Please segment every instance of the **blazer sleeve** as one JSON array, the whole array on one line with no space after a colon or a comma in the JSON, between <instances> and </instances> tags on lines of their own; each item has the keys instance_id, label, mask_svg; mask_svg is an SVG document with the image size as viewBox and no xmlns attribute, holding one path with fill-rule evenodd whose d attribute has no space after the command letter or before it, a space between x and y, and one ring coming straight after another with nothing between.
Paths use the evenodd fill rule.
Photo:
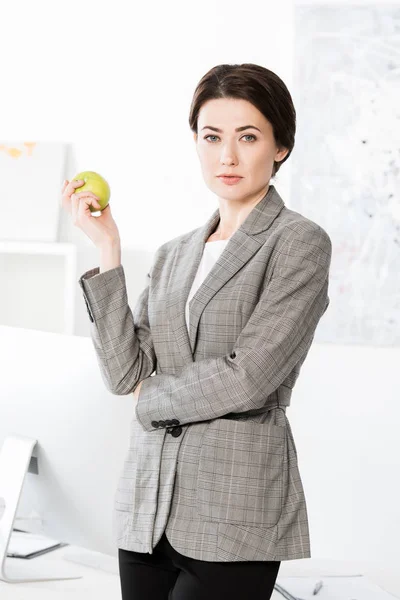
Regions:
<instances>
[{"instance_id":1,"label":"blazer sleeve","mask_svg":"<svg viewBox=\"0 0 400 600\"><path fill-rule=\"evenodd\" d=\"M135 409L136 417L145 431L158 429L152 425L152 420L178 419L180 425L217 418L232 412L243 412L264 406L268 396L277 389L299 362L303 362L310 346L318 323L329 304L328 285L332 246L327 232L315 222L291 224L290 232L276 256L271 279L266 284L251 316L241 332L231 353L220 357L200 360L187 365L176 375L158 374L143 381Z\"/></svg>"},{"instance_id":2,"label":"blazer sleeve","mask_svg":"<svg viewBox=\"0 0 400 600\"><path fill-rule=\"evenodd\" d=\"M150 282L152 268L147 275L147 285L140 295L132 314L128 302L124 267L121 265L100 273L99 266L84 273L79 280L91 322L90 332L102 378L107 388L113 393L120 395L124 395L134 390L140 381L149 377L156 369L157 362L148 317L147 307Z\"/></svg>"}]
</instances>

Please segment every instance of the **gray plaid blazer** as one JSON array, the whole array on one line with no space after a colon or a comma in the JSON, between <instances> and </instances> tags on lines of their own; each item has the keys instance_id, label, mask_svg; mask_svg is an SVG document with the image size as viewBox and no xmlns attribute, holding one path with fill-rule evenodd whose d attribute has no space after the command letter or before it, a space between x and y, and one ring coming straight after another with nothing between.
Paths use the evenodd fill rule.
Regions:
<instances>
[{"instance_id":1,"label":"gray plaid blazer","mask_svg":"<svg viewBox=\"0 0 400 600\"><path fill-rule=\"evenodd\" d=\"M329 304L328 283L332 244L324 228L287 207L272 184L268 191L230 238L223 251L190 302L190 331L185 324L185 305L201 259L205 242L219 222L219 208L202 226L162 244L157 250L144 288L132 313L129 306L123 265L101 273L98 267L85 272L79 280L91 322L91 336L106 389L117 395L128 395L143 380L137 405L133 405L129 444L116 492L112 523L118 548L151 554L164 531L173 547L183 555L205 561L287 560L311 557L306 501L299 471L296 448L286 412L297 377L311 345L318 322Z\"/></svg>"}]
</instances>

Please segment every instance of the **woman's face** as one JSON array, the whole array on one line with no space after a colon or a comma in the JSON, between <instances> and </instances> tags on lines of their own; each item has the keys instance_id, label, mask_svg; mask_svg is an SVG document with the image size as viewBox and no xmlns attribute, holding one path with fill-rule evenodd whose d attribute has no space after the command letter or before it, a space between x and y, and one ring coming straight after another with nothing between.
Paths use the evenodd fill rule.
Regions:
<instances>
[{"instance_id":1,"label":"woman's face","mask_svg":"<svg viewBox=\"0 0 400 600\"><path fill-rule=\"evenodd\" d=\"M289 153L287 149L278 149L276 145L271 124L255 106L246 100L230 98L211 99L202 105L198 118L198 132L194 137L204 179L209 189L221 198L232 198L238 200L246 198L254 199L267 191L272 172L274 160L280 161ZM218 176L223 173L237 174L242 177L236 185L228 185ZM241 131L235 131L235 128L247 127Z\"/></svg>"}]
</instances>

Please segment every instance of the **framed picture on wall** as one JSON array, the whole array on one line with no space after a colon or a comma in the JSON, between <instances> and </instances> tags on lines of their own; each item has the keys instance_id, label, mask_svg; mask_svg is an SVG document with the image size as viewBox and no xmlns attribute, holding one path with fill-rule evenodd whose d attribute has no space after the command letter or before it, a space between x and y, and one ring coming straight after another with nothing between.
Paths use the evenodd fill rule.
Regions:
<instances>
[{"instance_id":1,"label":"framed picture on wall","mask_svg":"<svg viewBox=\"0 0 400 600\"><path fill-rule=\"evenodd\" d=\"M61 208L61 188L64 175L68 144L52 142L0 141L0 201L1 205L0 234L0 240L51 242L57 241L59 217Z\"/></svg>"}]
</instances>

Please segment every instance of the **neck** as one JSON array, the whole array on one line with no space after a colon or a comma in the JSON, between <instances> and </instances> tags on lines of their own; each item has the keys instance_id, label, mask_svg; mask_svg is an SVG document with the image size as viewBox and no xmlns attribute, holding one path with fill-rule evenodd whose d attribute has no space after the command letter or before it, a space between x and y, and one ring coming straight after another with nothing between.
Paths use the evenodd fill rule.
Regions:
<instances>
[{"instance_id":1,"label":"neck","mask_svg":"<svg viewBox=\"0 0 400 600\"><path fill-rule=\"evenodd\" d=\"M227 239L232 236L235 231L240 227L254 207L257 204L263 199L269 190L270 187L269 182L258 194L249 201L243 202L235 202L225 198L219 198L220 204L219 208L220 218L216 229L212 234L213 238L222 240Z\"/></svg>"}]
</instances>

